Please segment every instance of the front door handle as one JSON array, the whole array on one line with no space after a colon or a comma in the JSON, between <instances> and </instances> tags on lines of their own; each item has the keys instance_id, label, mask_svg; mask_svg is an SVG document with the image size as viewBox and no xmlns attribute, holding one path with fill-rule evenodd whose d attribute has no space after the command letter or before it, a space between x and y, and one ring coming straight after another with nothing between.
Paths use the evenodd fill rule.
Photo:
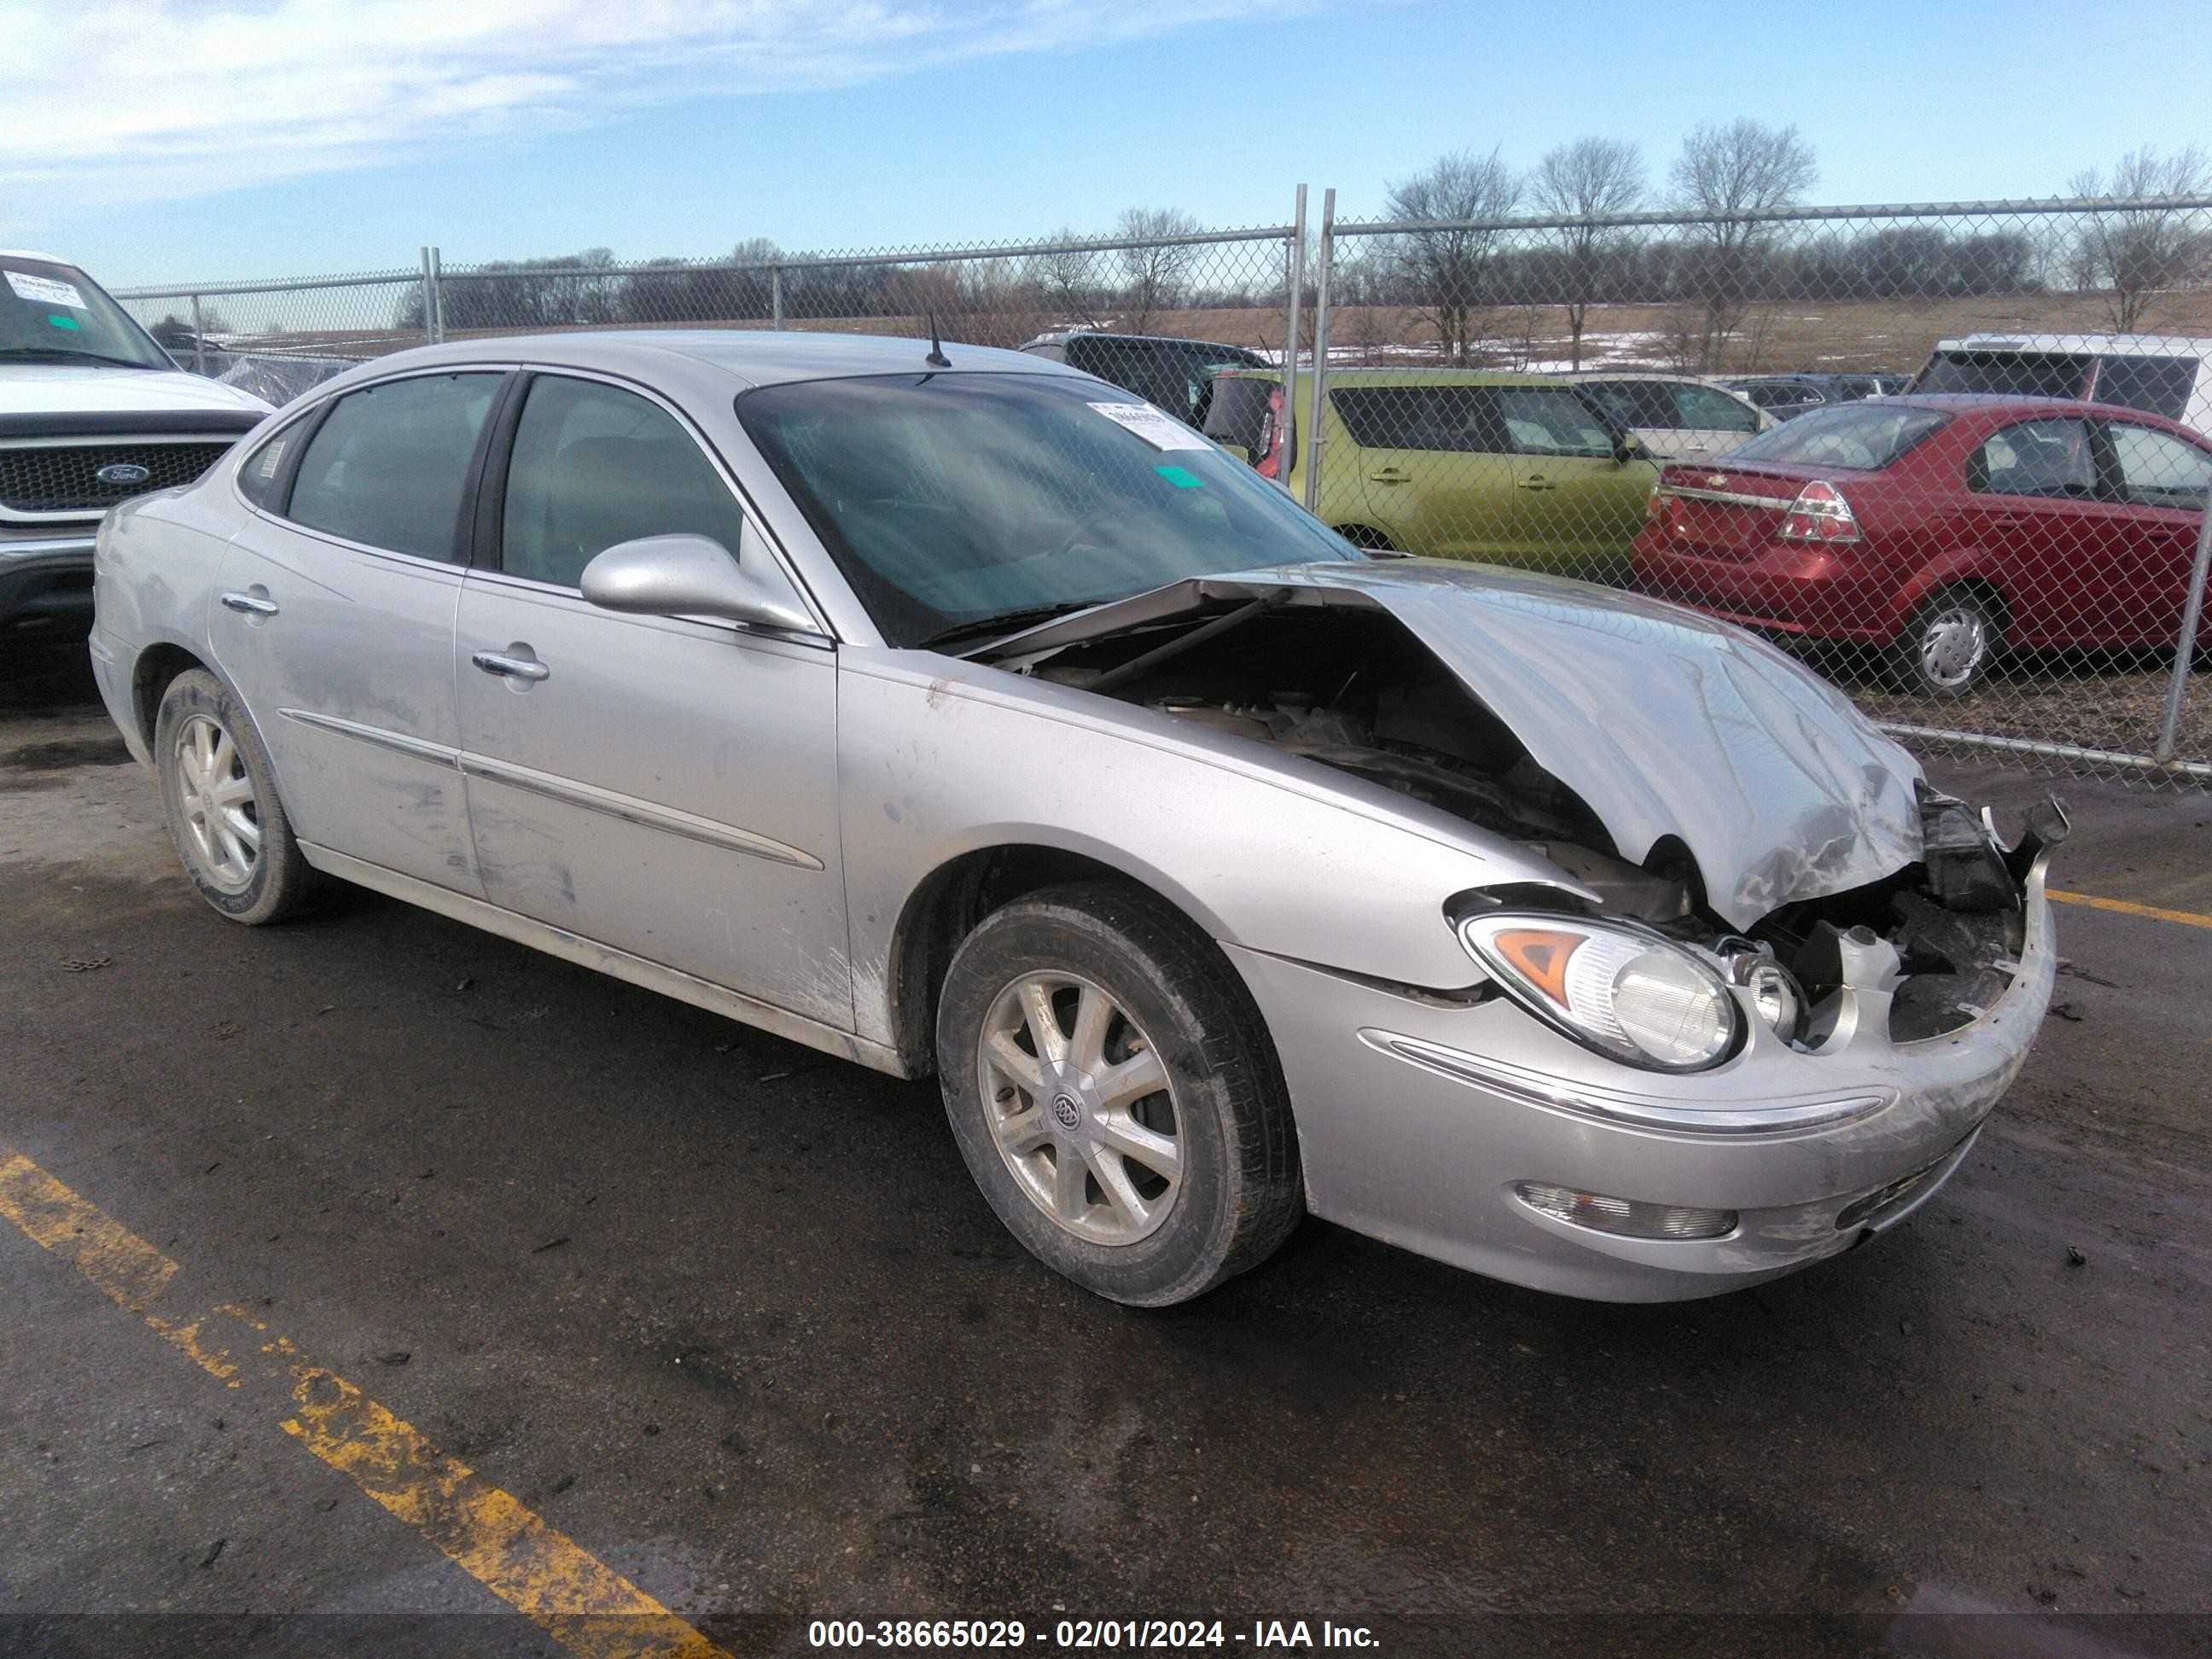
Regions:
<instances>
[{"instance_id":1,"label":"front door handle","mask_svg":"<svg viewBox=\"0 0 2212 1659\"><path fill-rule=\"evenodd\" d=\"M1532 475L1516 481L1522 489L1534 490L1550 490L1557 488L1556 483L1541 475Z\"/></svg>"},{"instance_id":2,"label":"front door handle","mask_svg":"<svg viewBox=\"0 0 2212 1659\"><path fill-rule=\"evenodd\" d=\"M504 678L533 683L543 681L549 677L550 671L547 665L532 658L525 658L487 651L475 653L471 659L475 666L485 672Z\"/></svg>"},{"instance_id":3,"label":"front door handle","mask_svg":"<svg viewBox=\"0 0 2212 1659\"><path fill-rule=\"evenodd\" d=\"M250 617L268 617L276 615L280 608L276 602L265 597L249 592L228 592L220 595L220 604L235 612Z\"/></svg>"},{"instance_id":4,"label":"front door handle","mask_svg":"<svg viewBox=\"0 0 2212 1659\"><path fill-rule=\"evenodd\" d=\"M1410 475L1401 468L1386 466L1370 471L1369 477L1370 481L1381 483L1395 484L1411 482Z\"/></svg>"}]
</instances>

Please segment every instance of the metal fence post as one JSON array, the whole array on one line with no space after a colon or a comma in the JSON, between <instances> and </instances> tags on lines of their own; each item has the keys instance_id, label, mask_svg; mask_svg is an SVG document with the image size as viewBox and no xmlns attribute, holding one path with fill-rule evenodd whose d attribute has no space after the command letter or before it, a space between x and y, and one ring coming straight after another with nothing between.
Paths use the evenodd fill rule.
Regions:
<instances>
[{"instance_id":1,"label":"metal fence post","mask_svg":"<svg viewBox=\"0 0 2212 1659\"><path fill-rule=\"evenodd\" d=\"M772 327L779 331L784 328L784 306L781 268L779 264L770 266Z\"/></svg>"},{"instance_id":2,"label":"metal fence post","mask_svg":"<svg viewBox=\"0 0 2212 1659\"><path fill-rule=\"evenodd\" d=\"M442 258L441 249L434 244L429 249L430 266L430 283L428 307L434 320L434 333L433 337L437 343L446 343L447 331L443 314Z\"/></svg>"},{"instance_id":3,"label":"metal fence post","mask_svg":"<svg viewBox=\"0 0 2212 1659\"><path fill-rule=\"evenodd\" d=\"M2207 510L2201 522L2191 579L2185 605L2171 684L2169 687L2160 735L2152 757L2162 767L2175 762L2179 726L2200 623L2209 570L2212 570L2212 500L2208 500Z\"/></svg>"},{"instance_id":4,"label":"metal fence post","mask_svg":"<svg viewBox=\"0 0 2212 1659\"><path fill-rule=\"evenodd\" d=\"M1283 395L1280 421L1291 429L1291 443L1285 447L1286 457L1292 458L1276 481L1286 495L1291 493L1291 472L1294 470L1297 437L1295 429L1296 374L1304 277L1307 186L1302 182L1297 187L1290 246L1286 257L1288 290L1285 340L1283 355Z\"/></svg>"},{"instance_id":5,"label":"metal fence post","mask_svg":"<svg viewBox=\"0 0 2212 1659\"><path fill-rule=\"evenodd\" d=\"M1310 514L1317 509L1324 446L1323 403L1328 368L1330 307L1330 275L1333 259L1335 189L1332 186L1325 190L1319 244L1313 373L1310 397L1304 506Z\"/></svg>"},{"instance_id":6,"label":"metal fence post","mask_svg":"<svg viewBox=\"0 0 2212 1659\"><path fill-rule=\"evenodd\" d=\"M421 261L422 298L422 321L425 344L434 344L437 341L437 329L434 302L435 287L431 262L431 251L427 244L421 248Z\"/></svg>"},{"instance_id":7,"label":"metal fence post","mask_svg":"<svg viewBox=\"0 0 2212 1659\"><path fill-rule=\"evenodd\" d=\"M201 297L197 294L191 295L194 343L194 373L205 376L206 373L204 324Z\"/></svg>"}]
</instances>

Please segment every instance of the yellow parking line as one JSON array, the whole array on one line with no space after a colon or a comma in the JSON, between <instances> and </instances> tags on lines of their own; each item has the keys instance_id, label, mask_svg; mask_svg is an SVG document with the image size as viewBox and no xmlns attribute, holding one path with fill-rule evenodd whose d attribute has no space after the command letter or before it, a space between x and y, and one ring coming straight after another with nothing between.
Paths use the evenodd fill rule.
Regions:
<instances>
[{"instance_id":1,"label":"yellow parking line","mask_svg":"<svg viewBox=\"0 0 2212 1659\"><path fill-rule=\"evenodd\" d=\"M2053 901L2123 914L2204 927L2212 927L2212 915L2149 906L2132 902L2057 890L2046 890L2046 896Z\"/></svg>"},{"instance_id":2,"label":"yellow parking line","mask_svg":"<svg viewBox=\"0 0 2212 1659\"><path fill-rule=\"evenodd\" d=\"M172 1320L149 1311L179 1271L178 1264L20 1155L0 1152L0 1212L43 1248L73 1261L86 1279L233 1389L247 1379L285 1389L295 1409L280 1427L422 1535L478 1581L583 1659L729 1659L682 1619L458 1460L442 1455L417 1431L233 1304L222 1304L195 1317Z\"/></svg>"}]
</instances>

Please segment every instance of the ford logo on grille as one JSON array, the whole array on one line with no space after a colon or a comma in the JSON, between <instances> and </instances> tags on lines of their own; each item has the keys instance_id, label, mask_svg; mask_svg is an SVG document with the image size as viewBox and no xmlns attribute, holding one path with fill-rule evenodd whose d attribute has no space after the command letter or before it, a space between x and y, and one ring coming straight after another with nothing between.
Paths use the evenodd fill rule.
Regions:
<instances>
[{"instance_id":1,"label":"ford logo on grille","mask_svg":"<svg viewBox=\"0 0 2212 1659\"><path fill-rule=\"evenodd\" d=\"M126 487L145 483L151 477L150 469L142 465L120 461L100 467L94 475L98 483L112 487Z\"/></svg>"}]
</instances>

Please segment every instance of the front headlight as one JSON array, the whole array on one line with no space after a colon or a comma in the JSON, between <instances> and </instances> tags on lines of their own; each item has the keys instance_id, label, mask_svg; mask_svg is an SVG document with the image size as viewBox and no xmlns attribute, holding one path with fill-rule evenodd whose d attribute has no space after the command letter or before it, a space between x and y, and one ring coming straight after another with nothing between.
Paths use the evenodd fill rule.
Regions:
<instances>
[{"instance_id":1,"label":"front headlight","mask_svg":"<svg viewBox=\"0 0 2212 1659\"><path fill-rule=\"evenodd\" d=\"M1703 957L1660 934L1624 926L1553 915L1488 913L1461 923L1460 935L1472 955L1522 1005L1583 1044L1625 1064L1667 1072L1691 1072L1715 1065L1734 1050L1741 1033L1738 1006L1720 971Z\"/></svg>"}]
</instances>

